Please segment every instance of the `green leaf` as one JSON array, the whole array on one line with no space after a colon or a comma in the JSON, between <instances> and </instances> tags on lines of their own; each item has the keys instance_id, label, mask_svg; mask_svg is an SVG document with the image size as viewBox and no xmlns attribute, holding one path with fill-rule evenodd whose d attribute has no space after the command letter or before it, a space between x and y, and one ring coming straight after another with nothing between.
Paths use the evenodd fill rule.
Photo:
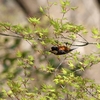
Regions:
<instances>
[{"instance_id":1,"label":"green leaf","mask_svg":"<svg viewBox=\"0 0 100 100\"><path fill-rule=\"evenodd\" d=\"M75 10L79 7L71 7L72 10Z\"/></svg>"},{"instance_id":2,"label":"green leaf","mask_svg":"<svg viewBox=\"0 0 100 100\"><path fill-rule=\"evenodd\" d=\"M41 41L42 46L43 45L47 45L46 44L44 41Z\"/></svg>"},{"instance_id":3,"label":"green leaf","mask_svg":"<svg viewBox=\"0 0 100 100\"><path fill-rule=\"evenodd\" d=\"M63 1L65 0L60 0L60 4L63 6L66 6L70 4L70 1L69 0Z\"/></svg>"},{"instance_id":4,"label":"green leaf","mask_svg":"<svg viewBox=\"0 0 100 100\"><path fill-rule=\"evenodd\" d=\"M83 34L87 34L88 32L85 28L82 32Z\"/></svg>"},{"instance_id":5,"label":"green leaf","mask_svg":"<svg viewBox=\"0 0 100 100\"><path fill-rule=\"evenodd\" d=\"M98 46L96 47L100 49L100 43L96 43L98 44L95 46Z\"/></svg>"},{"instance_id":6,"label":"green leaf","mask_svg":"<svg viewBox=\"0 0 100 100\"><path fill-rule=\"evenodd\" d=\"M25 33L28 34L32 33L32 29L29 29L31 28L27 26L26 28L25 26Z\"/></svg>"},{"instance_id":7,"label":"green leaf","mask_svg":"<svg viewBox=\"0 0 100 100\"><path fill-rule=\"evenodd\" d=\"M76 40L76 35L74 34L70 34L69 37L70 38L74 40L75 38Z\"/></svg>"},{"instance_id":8,"label":"green leaf","mask_svg":"<svg viewBox=\"0 0 100 100\"><path fill-rule=\"evenodd\" d=\"M0 26L9 27L13 26L11 24L7 22L8 23L0 23Z\"/></svg>"},{"instance_id":9,"label":"green leaf","mask_svg":"<svg viewBox=\"0 0 100 100\"><path fill-rule=\"evenodd\" d=\"M17 57L22 57L22 54L19 50L17 53Z\"/></svg>"},{"instance_id":10,"label":"green leaf","mask_svg":"<svg viewBox=\"0 0 100 100\"><path fill-rule=\"evenodd\" d=\"M25 28L23 27L21 26L23 25L17 24L19 25L14 25L11 27L13 31L18 32L16 33L21 33L25 32Z\"/></svg>"},{"instance_id":11,"label":"green leaf","mask_svg":"<svg viewBox=\"0 0 100 100\"><path fill-rule=\"evenodd\" d=\"M34 25L41 23L40 22L40 18L31 17L27 20Z\"/></svg>"},{"instance_id":12,"label":"green leaf","mask_svg":"<svg viewBox=\"0 0 100 100\"><path fill-rule=\"evenodd\" d=\"M40 7L40 10L43 14L44 11L42 7Z\"/></svg>"},{"instance_id":13,"label":"green leaf","mask_svg":"<svg viewBox=\"0 0 100 100\"><path fill-rule=\"evenodd\" d=\"M31 62L32 61L34 60L33 56L29 55L28 58Z\"/></svg>"},{"instance_id":14,"label":"green leaf","mask_svg":"<svg viewBox=\"0 0 100 100\"><path fill-rule=\"evenodd\" d=\"M62 72L63 74L67 74L67 71L63 68L62 67Z\"/></svg>"},{"instance_id":15,"label":"green leaf","mask_svg":"<svg viewBox=\"0 0 100 100\"><path fill-rule=\"evenodd\" d=\"M93 28L92 31L92 32L94 35L98 35L99 34L99 30L97 28Z\"/></svg>"}]
</instances>

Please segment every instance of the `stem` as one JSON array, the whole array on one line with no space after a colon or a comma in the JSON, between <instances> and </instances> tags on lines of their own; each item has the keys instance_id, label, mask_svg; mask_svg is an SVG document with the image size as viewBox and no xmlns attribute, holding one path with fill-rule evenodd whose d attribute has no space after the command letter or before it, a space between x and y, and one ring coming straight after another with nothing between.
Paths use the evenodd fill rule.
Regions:
<instances>
[{"instance_id":1,"label":"stem","mask_svg":"<svg viewBox=\"0 0 100 100\"><path fill-rule=\"evenodd\" d=\"M61 34L63 36L61 37L69 40L71 40L73 39L71 39L67 37L65 37ZM75 41L83 43L85 43L87 42L76 40ZM73 41L74 41L75 40L73 40Z\"/></svg>"},{"instance_id":2,"label":"stem","mask_svg":"<svg viewBox=\"0 0 100 100\"><path fill-rule=\"evenodd\" d=\"M15 35L10 35L2 33L0 33L0 35L7 36L11 37L20 38L20 39L23 38L23 37Z\"/></svg>"},{"instance_id":3,"label":"stem","mask_svg":"<svg viewBox=\"0 0 100 100\"><path fill-rule=\"evenodd\" d=\"M67 57L65 57L63 61L57 66L56 70L63 64Z\"/></svg>"},{"instance_id":4,"label":"stem","mask_svg":"<svg viewBox=\"0 0 100 100\"><path fill-rule=\"evenodd\" d=\"M91 43L89 42L79 34L78 34L81 38L85 40L85 41L74 40L77 42L83 43L85 44L75 45L70 44L72 43L65 42L65 44L71 45L74 46L85 46L91 44L97 45L96 44L98 43L95 42ZM73 40L67 37L65 37L61 34L63 38L70 40ZM99 42L99 44L100 44L100 43Z\"/></svg>"},{"instance_id":5,"label":"stem","mask_svg":"<svg viewBox=\"0 0 100 100\"><path fill-rule=\"evenodd\" d=\"M78 34L83 40L87 42L88 41L84 38L79 34Z\"/></svg>"},{"instance_id":6,"label":"stem","mask_svg":"<svg viewBox=\"0 0 100 100\"><path fill-rule=\"evenodd\" d=\"M68 97L64 100L68 99L68 100L72 98L74 100L78 100L74 97L72 97L74 96L70 94L66 94L67 96ZM63 89L65 89L65 87L61 85L59 86ZM69 98L70 95L71 98Z\"/></svg>"},{"instance_id":7,"label":"stem","mask_svg":"<svg viewBox=\"0 0 100 100\"><path fill-rule=\"evenodd\" d=\"M75 45L71 44L67 42L66 44L74 46L85 46L89 44L91 43L85 42L83 43L85 44Z\"/></svg>"},{"instance_id":8,"label":"stem","mask_svg":"<svg viewBox=\"0 0 100 100\"><path fill-rule=\"evenodd\" d=\"M98 100L100 100L99 98L98 98L93 94L86 88L85 89L86 93L87 92L93 97Z\"/></svg>"}]
</instances>

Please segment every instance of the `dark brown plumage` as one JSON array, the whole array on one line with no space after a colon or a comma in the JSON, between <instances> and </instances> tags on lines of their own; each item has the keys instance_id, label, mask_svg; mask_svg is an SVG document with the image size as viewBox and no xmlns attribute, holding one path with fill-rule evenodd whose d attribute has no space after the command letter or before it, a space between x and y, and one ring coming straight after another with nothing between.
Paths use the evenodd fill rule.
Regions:
<instances>
[{"instance_id":1,"label":"dark brown plumage","mask_svg":"<svg viewBox=\"0 0 100 100\"><path fill-rule=\"evenodd\" d=\"M54 46L52 47L51 48L50 52L56 55L61 55L66 54L72 51L73 50L75 49L71 49L66 46Z\"/></svg>"}]
</instances>

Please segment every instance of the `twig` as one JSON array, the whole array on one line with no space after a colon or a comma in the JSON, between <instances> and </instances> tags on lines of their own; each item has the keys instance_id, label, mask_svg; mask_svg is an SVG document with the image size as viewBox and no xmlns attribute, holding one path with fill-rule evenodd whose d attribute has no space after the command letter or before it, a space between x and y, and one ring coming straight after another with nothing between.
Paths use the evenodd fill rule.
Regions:
<instances>
[{"instance_id":1,"label":"twig","mask_svg":"<svg viewBox=\"0 0 100 100\"><path fill-rule=\"evenodd\" d=\"M89 42L84 38L79 34L78 35L83 39L84 39L84 41L74 40L74 41L82 43L83 43L85 44L76 45L66 42L64 43L67 44L74 46L85 46L91 44L98 44L95 42L91 43ZM64 37L62 34L63 38L70 40L73 40L67 37ZM100 44L100 43L99 42L99 44Z\"/></svg>"},{"instance_id":2,"label":"twig","mask_svg":"<svg viewBox=\"0 0 100 100\"><path fill-rule=\"evenodd\" d=\"M99 98L98 98L93 94L86 88L85 89L86 93L87 92L93 97L97 100L100 100Z\"/></svg>"},{"instance_id":3,"label":"twig","mask_svg":"<svg viewBox=\"0 0 100 100\"><path fill-rule=\"evenodd\" d=\"M17 38L21 38L19 39L23 38L23 37L15 35L10 35L2 33L0 33L0 35L5 36L13 37Z\"/></svg>"},{"instance_id":4,"label":"twig","mask_svg":"<svg viewBox=\"0 0 100 100\"><path fill-rule=\"evenodd\" d=\"M55 71L59 70L58 69L63 63L66 59L68 57L65 57L63 61L58 65Z\"/></svg>"},{"instance_id":5,"label":"twig","mask_svg":"<svg viewBox=\"0 0 100 100\"><path fill-rule=\"evenodd\" d=\"M67 42L68 43L64 43L72 46L85 46L89 44L88 42L84 42L84 44L76 45L72 44Z\"/></svg>"},{"instance_id":6,"label":"twig","mask_svg":"<svg viewBox=\"0 0 100 100\"><path fill-rule=\"evenodd\" d=\"M78 100L74 97L72 97L74 96L70 94L66 94L69 95L73 100ZM59 86L63 89L65 89L65 87L61 85ZM67 97L68 100L68 95ZM66 100L66 99L65 98L65 100Z\"/></svg>"},{"instance_id":7,"label":"twig","mask_svg":"<svg viewBox=\"0 0 100 100\"><path fill-rule=\"evenodd\" d=\"M84 41L89 42L79 34L78 34Z\"/></svg>"},{"instance_id":8,"label":"twig","mask_svg":"<svg viewBox=\"0 0 100 100\"><path fill-rule=\"evenodd\" d=\"M61 34L63 36L61 37L69 40L73 40L67 37L65 37ZM85 43L87 42L76 40L74 41L78 42Z\"/></svg>"}]
</instances>

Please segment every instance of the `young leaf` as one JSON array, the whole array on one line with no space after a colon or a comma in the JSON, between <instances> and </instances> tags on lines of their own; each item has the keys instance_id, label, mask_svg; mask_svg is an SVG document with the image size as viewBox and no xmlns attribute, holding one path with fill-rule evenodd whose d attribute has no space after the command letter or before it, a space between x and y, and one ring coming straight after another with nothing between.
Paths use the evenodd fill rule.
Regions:
<instances>
[{"instance_id":1,"label":"young leaf","mask_svg":"<svg viewBox=\"0 0 100 100\"><path fill-rule=\"evenodd\" d=\"M94 35L98 35L99 34L99 30L97 28L93 28L92 31L92 32Z\"/></svg>"},{"instance_id":2,"label":"young leaf","mask_svg":"<svg viewBox=\"0 0 100 100\"><path fill-rule=\"evenodd\" d=\"M97 48L100 48L100 43L97 43L96 47L97 45Z\"/></svg>"},{"instance_id":3,"label":"young leaf","mask_svg":"<svg viewBox=\"0 0 100 100\"><path fill-rule=\"evenodd\" d=\"M40 10L43 14L44 11L42 7L40 7Z\"/></svg>"}]
</instances>

